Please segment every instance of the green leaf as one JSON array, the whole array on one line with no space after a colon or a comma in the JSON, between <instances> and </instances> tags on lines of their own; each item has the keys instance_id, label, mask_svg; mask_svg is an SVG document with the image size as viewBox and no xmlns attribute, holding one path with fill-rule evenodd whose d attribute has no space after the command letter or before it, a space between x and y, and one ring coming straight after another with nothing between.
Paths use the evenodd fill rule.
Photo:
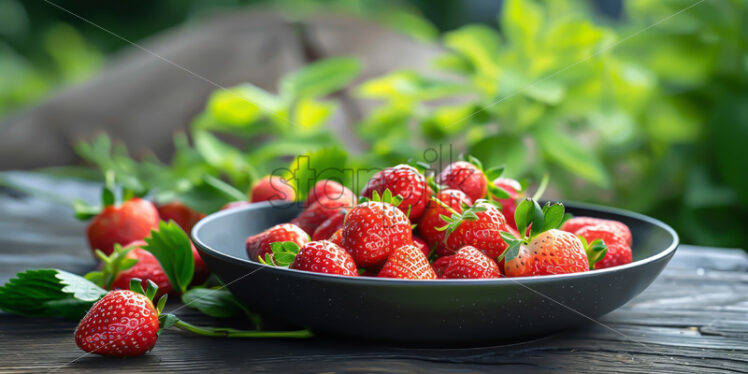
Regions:
<instances>
[{"instance_id":1,"label":"green leaf","mask_svg":"<svg viewBox=\"0 0 748 374\"><path fill-rule=\"evenodd\" d=\"M17 275L0 288L0 309L10 313L35 317L62 317L77 320L83 317L90 307L107 292L84 278L61 270L53 269L40 269L38 270L28 270Z\"/></svg>"},{"instance_id":2,"label":"green leaf","mask_svg":"<svg viewBox=\"0 0 748 374\"><path fill-rule=\"evenodd\" d=\"M539 133L538 139L540 147L545 155L549 158L576 175L602 187L608 187L610 184L609 176L601 162L595 153L575 139L552 127L549 126Z\"/></svg>"},{"instance_id":3,"label":"green leaf","mask_svg":"<svg viewBox=\"0 0 748 374\"><path fill-rule=\"evenodd\" d=\"M552 229L558 229L563 221L565 212L563 204L559 203L546 203L543 209L545 219L545 223L543 231L545 231Z\"/></svg>"},{"instance_id":4,"label":"green leaf","mask_svg":"<svg viewBox=\"0 0 748 374\"><path fill-rule=\"evenodd\" d=\"M492 184L492 180L493 181L498 178L502 175L505 168L503 165L501 166L493 167L487 170L486 169L484 173L485 175L487 180Z\"/></svg>"},{"instance_id":5,"label":"green leaf","mask_svg":"<svg viewBox=\"0 0 748 374\"><path fill-rule=\"evenodd\" d=\"M545 219L543 211L541 207L537 201L531 200L533 204L533 211L534 215L533 215L531 231L530 236L533 237L540 233L544 231L545 227Z\"/></svg>"},{"instance_id":6,"label":"green leaf","mask_svg":"<svg viewBox=\"0 0 748 374\"><path fill-rule=\"evenodd\" d=\"M542 8L537 4L530 0L507 0L501 13L502 18L499 22L502 28L510 41L515 47L525 51L526 56L532 56L540 33L545 23L545 18Z\"/></svg>"},{"instance_id":7,"label":"green leaf","mask_svg":"<svg viewBox=\"0 0 748 374\"><path fill-rule=\"evenodd\" d=\"M145 238L147 245L142 248L152 253L158 259L175 290L185 292L192 280L194 273L194 259L191 247L191 243L187 234L173 220L168 223L160 221L158 231L154 230L151 231L150 237Z\"/></svg>"},{"instance_id":8,"label":"green leaf","mask_svg":"<svg viewBox=\"0 0 748 374\"><path fill-rule=\"evenodd\" d=\"M288 99L294 99L324 96L339 90L343 88L355 78L360 69L360 64L356 59L352 58L338 57L323 60L307 65L298 71L287 76L282 79L280 85L280 91L282 96Z\"/></svg>"},{"instance_id":9,"label":"green leaf","mask_svg":"<svg viewBox=\"0 0 748 374\"><path fill-rule=\"evenodd\" d=\"M164 314L160 314L158 318L159 322L159 329L157 333L159 335L160 335L162 331L169 328L173 326L178 322L180 321L178 317L177 318L174 314L166 313L162 313Z\"/></svg>"},{"instance_id":10,"label":"green leaf","mask_svg":"<svg viewBox=\"0 0 748 374\"><path fill-rule=\"evenodd\" d=\"M444 44L448 47L465 57L473 66L478 73L483 75L483 78L489 80L495 80L499 67L498 62L500 39L498 32L488 26L482 25L468 25L457 30L446 33L444 37Z\"/></svg>"},{"instance_id":11,"label":"green leaf","mask_svg":"<svg viewBox=\"0 0 748 374\"><path fill-rule=\"evenodd\" d=\"M188 307L196 309L209 316L219 318L225 318L234 317L242 314L245 309L241 304L228 290L222 289L199 288L192 288L182 295L182 302Z\"/></svg>"},{"instance_id":12,"label":"green leaf","mask_svg":"<svg viewBox=\"0 0 748 374\"><path fill-rule=\"evenodd\" d=\"M88 220L96 216L101 213L103 207L99 205L93 205L89 204L82 200L78 199L73 202L73 207L74 213L76 218L80 220Z\"/></svg>"},{"instance_id":13,"label":"green leaf","mask_svg":"<svg viewBox=\"0 0 748 374\"><path fill-rule=\"evenodd\" d=\"M527 228L533 220L535 214L533 201L530 199L525 199L519 203L515 211L515 222L516 222L518 231L521 236L524 236Z\"/></svg>"},{"instance_id":14,"label":"green leaf","mask_svg":"<svg viewBox=\"0 0 748 374\"><path fill-rule=\"evenodd\" d=\"M338 107L337 103L333 101L318 101L310 99L303 99L298 101L292 111L293 115L292 120L298 130L304 132L311 132L320 130L325 125L325 121L329 119Z\"/></svg>"}]
</instances>

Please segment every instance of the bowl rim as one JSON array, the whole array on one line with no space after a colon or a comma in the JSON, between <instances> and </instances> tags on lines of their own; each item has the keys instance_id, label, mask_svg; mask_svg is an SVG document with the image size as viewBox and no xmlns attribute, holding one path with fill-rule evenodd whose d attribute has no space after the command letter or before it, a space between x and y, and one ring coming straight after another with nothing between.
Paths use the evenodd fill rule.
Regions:
<instances>
[{"instance_id":1,"label":"bowl rim","mask_svg":"<svg viewBox=\"0 0 748 374\"><path fill-rule=\"evenodd\" d=\"M201 250L226 261L241 265L257 266L249 274L264 270L305 278L372 285L414 285L455 286L496 285L522 283L545 283L560 280L583 279L600 276L639 267L659 261L672 255L680 245L678 233L669 225L655 218L623 209L582 202L557 200L567 206L575 208L600 211L606 213L627 216L653 225L663 229L671 236L672 241L666 249L654 255L623 265L596 270L573 273L536 276L512 277L506 277L487 279L444 279L422 280L370 277L355 277L323 273L319 273L267 265L231 255L209 246L202 241L197 234L201 229L211 221L227 215L235 214L242 210L252 210L269 206L288 208L301 203L293 202L266 201L221 211L208 215L197 223L190 232L194 244Z\"/></svg>"}]
</instances>

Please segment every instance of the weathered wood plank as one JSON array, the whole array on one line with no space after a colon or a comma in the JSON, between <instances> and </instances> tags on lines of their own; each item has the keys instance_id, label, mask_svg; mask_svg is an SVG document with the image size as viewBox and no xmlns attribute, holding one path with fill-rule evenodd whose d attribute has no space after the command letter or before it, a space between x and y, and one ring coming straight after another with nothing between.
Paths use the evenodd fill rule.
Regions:
<instances>
[{"instance_id":1,"label":"weathered wood plank","mask_svg":"<svg viewBox=\"0 0 748 374\"><path fill-rule=\"evenodd\" d=\"M748 372L748 256L741 250L721 250L683 245L661 276L645 291L626 305L600 319L600 323L531 341L505 345L462 347L411 346L361 340L346 340L322 336L307 340L234 340L197 337L173 330L163 333L154 351L140 358L121 360L82 354L73 341L74 322L56 319L36 319L0 314L0 372L58 371L62 372L137 371L177 371L208 370L219 373L240 370L259 372L364 372L368 373L413 372L453 373L460 371L494 372L498 369L535 373L562 371L606 373L663 372L697 373L710 372ZM0 194L0 281L4 282L15 273L28 268L57 267L79 273L89 270L94 264L82 234L86 224L75 221L66 209L35 199ZM181 309L176 313L194 324L246 327L243 322L215 320L188 309ZM97 195L96 188L75 190L85 198Z\"/></svg>"}]
</instances>

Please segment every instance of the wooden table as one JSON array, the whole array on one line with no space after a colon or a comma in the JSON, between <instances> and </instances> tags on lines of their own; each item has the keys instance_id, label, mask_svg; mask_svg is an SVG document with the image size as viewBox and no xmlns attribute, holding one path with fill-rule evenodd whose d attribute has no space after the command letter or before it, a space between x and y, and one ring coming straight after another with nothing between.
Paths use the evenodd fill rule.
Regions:
<instances>
[{"instance_id":1,"label":"wooden table","mask_svg":"<svg viewBox=\"0 0 748 374\"><path fill-rule=\"evenodd\" d=\"M748 372L748 257L743 251L689 246L683 245L655 283L628 304L584 328L562 332L537 340L515 344L472 347L429 347L394 345L380 342L321 337L304 340L235 340L199 337L176 331L165 332L152 352L136 359L115 359L85 354L76 347L72 337L76 322L56 319L36 319L0 314L0 372L55 371L177 371L190 370L275 372L414 372L451 373L467 370L491 372L502 370L525 372L668 372L691 373L718 372ZM83 274L95 265L82 235L85 225L72 219L68 209L36 199L0 191L0 282L4 282L17 272L30 268L55 267ZM96 187L70 182L45 185L48 181L31 179L32 183L64 193L91 195L96 193ZM240 321L214 320L187 309L176 312L186 320L198 324L244 327ZM166 308L178 308L176 303Z\"/></svg>"}]
</instances>

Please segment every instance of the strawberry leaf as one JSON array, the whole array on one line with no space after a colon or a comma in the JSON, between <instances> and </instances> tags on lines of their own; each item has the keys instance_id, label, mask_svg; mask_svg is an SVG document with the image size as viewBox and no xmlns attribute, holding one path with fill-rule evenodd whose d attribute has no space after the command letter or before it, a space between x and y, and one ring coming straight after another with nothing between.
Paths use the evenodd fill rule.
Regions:
<instances>
[{"instance_id":1,"label":"strawberry leaf","mask_svg":"<svg viewBox=\"0 0 748 374\"><path fill-rule=\"evenodd\" d=\"M275 242L270 244L272 255L267 254L265 263L272 266L287 267L293 262L300 249L298 245L294 242L289 241L285 242Z\"/></svg>"},{"instance_id":2,"label":"strawberry leaf","mask_svg":"<svg viewBox=\"0 0 748 374\"><path fill-rule=\"evenodd\" d=\"M145 292L142 286L142 280L139 278L132 278L129 284L130 290L136 293L145 295Z\"/></svg>"},{"instance_id":3,"label":"strawberry leaf","mask_svg":"<svg viewBox=\"0 0 748 374\"><path fill-rule=\"evenodd\" d=\"M157 333L159 335L160 335L162 331L171 327L175 325L176 323L180 321L179 318L172 314L168 313L163 313L165 314L160 314L158 318L159 322L159 329Z\"/></svg>"},{"instance_id":4,"label":"strawberry leaf","mask_svg":"<svg viewBox=\"0 0 748 374\"><path fill-rule=\"evenodd\" d=\"M563 204L559 203L546 203L543 208L543 212L545 217L545 223L543 231L559 228L564 218L564 208Z\"/></svg>"},{"instance_id":5,"label":"strawberry leaf","mask_svg":"<svg viewBox=\"0 0 748 374\"><path fill-rule=\"evenodd\" d=\"M0 288L0 310L15 314L34 317L62 317L77 320L83 317L90 307L100 298L108 292L82 277L58 269L40 269L38 270L28 270L17 275Z\"/></svg>"},{"instance_id":6,"label":"strawberry leaf","mask_svg":"<svg viewBox=\"0 0 748 374\"><path fill-rule=\"evenodd\" d=\"M186 233L172 219L168 223L160 221L158 231L154 230L151 231L150 237L145 238L147 245L142 248L153 253L160 263L175 290L182 292L186 292L187 288L191 282L194 274L194 258L192 252L191 243Z\"/></svg>"},{"instance_id":7,"label":"strawberry leaf","mask_svg":"<svg viewBox=\"0 0 748 374\"><path fill-rule=\"evenodd\" d=\"M226 318L235 317L244 314L259 328L262 324L261 318L256 314L251 312L226 289L216 289L199 287L191 289L182 296L182 301L186 306L197 309L209 316L219 318Z\"/></svg>"},{"instance_id":8,"label":"strawberry leaf","mask_svg":"<svg viewBox=\"0 0 748 374\"><path fill-rule=\"evenodd\" d=\"M534 206L531 199L525 199L519 203L515 211L515 222L516 222L518 231L523 238L525 234L527 229L533 219L535 214L534 210Z\"/></svg>"},{"instance_id":9,"label":"strawberry leaf","mask_svg":"<svg viewBox=\"0 0 748 374\"><path fill-rule=\"evenodd\" d=\"M505 166L501 165L503 166L493 167L485 171L484 173L489 183L489 185L493 185L492 181L500 177L503 173L505 169Z\"/></svg>"},{"instance_id":10,"label":"strawberry leaf","mask_svg":"<svg viewBox=\"0 0 748 374\"><path fill-rule=\"evenodd\" d=\"M506 199L511 197L511 195L505 190L495 185L491 182L487 182L488 192L490 193L491 197L499 199Z\"/></svg>"},{"instance_id":11,"label":"strawberry leaf","mask_svg":"<svg viewBox=\"0 0 748 374\"><path fill-rule=\"evenodd\" d=\"M99 205L93 205L89 204L82 200L78 199L73 202L72 206L74 211L75 217L80 220L88 220L100 214L103 208Z\"/></svg>"},{"instance_id":12,"label":"strawberry leaf","mask_svg":"<svg viewBox=\"0 0 748 374\"><path fill-rule=\"evenodd\" d=\"M475 166L480 170L483 170L483 166L481 161L477 158L471 155L467 155L467 161Z\"/></svg>"},{"instance_id":13,"label":"strawberry leaf","mask_svg":"<svg viewBox=\"0 0 748 374\"><path fill-rule=\"evenodd\" d=\"M531 198L533 210L533 214L531 232L530 236L533 237L544 231L545 225L545 219L543 211L541 207L537 201Z\"/></svg>"},{"instance_id":14,"label":"strawberry leaf","mask_svg":"<svg viewBox=\"0 0 748 374\"><path fill-rule=\"evenodd\" d=\"M607 246L602 239L597 239L591 242L592 243L587 243L586 239L582 236L578 236L578 237L582 243L588 258L589 266L591 270L594 269L595 264L604 258L607 253Z\"/></svg>"}]
</instances>

